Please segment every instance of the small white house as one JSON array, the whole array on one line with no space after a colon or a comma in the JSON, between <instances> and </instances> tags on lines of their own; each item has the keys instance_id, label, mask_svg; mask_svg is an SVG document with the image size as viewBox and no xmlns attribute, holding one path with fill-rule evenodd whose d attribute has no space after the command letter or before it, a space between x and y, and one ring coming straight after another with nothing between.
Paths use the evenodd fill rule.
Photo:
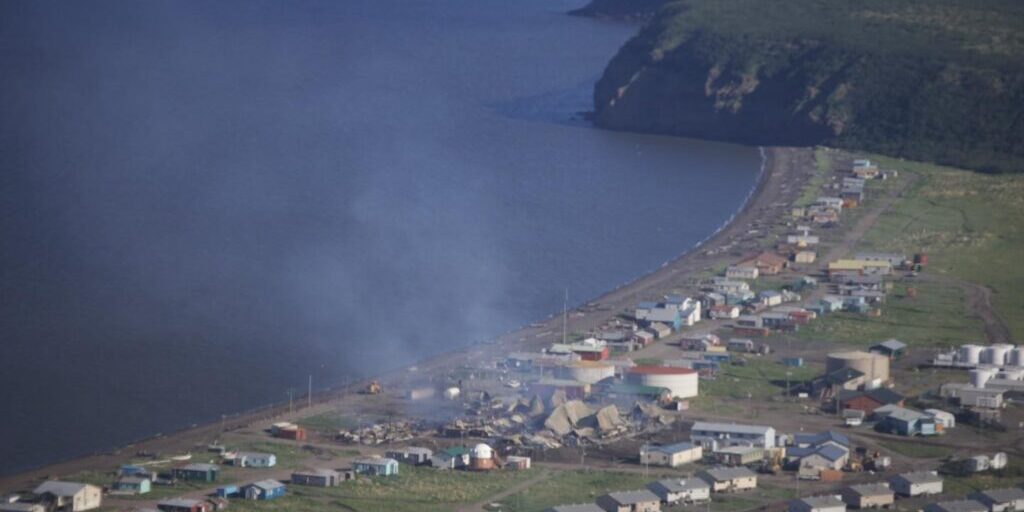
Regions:
<instances>
[{"instance_id":1,"label":"small white house","mask_svg":"<svg viewBox=\"0 0 1024 512\"><path fill-rule=\"evenodd\" d=\"M894 492L900 495L912 497L924 495L941 494L943 490L943 479L934 471L922 471L899 474L890 479L890 485Z\"/></svg>"},{"instance_id":2,"label":"small white house","mask_svg":"<svg viewBox=\"0 0 1024 512\"><path fill-rule=\"evenodd\" d=\"M956 423L955 416L949 412L937 409L925 409L923 412L933 418L937 425L941 425L944 430L954 428Z\"/></svg>"},{"instance_id":3,"label":"small white house","mask_svg":"<svg viewBox=\"0 0 1024 512\"><path fill-rule=\"evenodd\" d=\"M640 458L641 464L646 464L662 466L675 467L700 460L703 456L703 450L701 445L687 442L681 442L668 445L643 445L640 449Z\"/></svg>"},{"instance_id":4,"label":"small white house","mask_svg":"<svg viewBox=\"0 0 1024 512\"><path fill-rule=\"evenodd\" d=\"M816 496L797 499L791 501L788 508L789 512L846 512L846 504L837 496L829 495L823 496Z\"/></svg>"},{"instance_id":5,"label":"small white house","mask_svg":"<svg viewBox=\"0 0 1024 512\"><path fill-rule=\"evenodd\" d=\"M649 490L658 496L663 504L671 505L697 503L705 502L710 499L710 495L711 489L708 483L698 478L689 478L685 479L666 479L653 482L647 485L648 490Z\"/></svg>"},{"instance_id":6,"label":"small white house","mask_svg":"<svg viewBox=\"0 0 1024 512\"><path fill-rule=\"evenodd\" d=\"M274 454L258 452L238 452L232 462L234 466L242 467L261 468L267 468L276 466L276 457Z\"/></svg>"},{"instance_id":7,"label":"small white house","mask_svg":"<svg viewBox=\"0 0 1024 512\"><path fill-rule=\"evenodd\" d=\"M759 275L759 271L757 267L753 266L729 266L726 270L725 277L729 279L757 279Z\"/></svg>"},{"instance_id":8,"label":"small white house","mask_svg":"<svg viewBox=\"0 0 1024 512\"><path fill-rule=\"evenodd\" d=\"M102 503L102 488L93 485L81 483L57 481L47 481L35 488L33 493L54 504L57 509L73 512L85 511L99 508Z\"/></svg>"}]
</instances>

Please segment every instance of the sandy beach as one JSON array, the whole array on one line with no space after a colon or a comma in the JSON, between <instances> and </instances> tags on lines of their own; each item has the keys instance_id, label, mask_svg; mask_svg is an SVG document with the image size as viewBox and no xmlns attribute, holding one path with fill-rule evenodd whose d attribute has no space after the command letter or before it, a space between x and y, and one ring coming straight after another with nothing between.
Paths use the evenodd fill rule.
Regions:
<instances>
[{"instance_id":1,"label":"sandy beach","mask_svg":"<svg viewBox=\"0 0 1024 512\"><path fill-rule=\"evenodd\" d=\"M746 203L730 222L706 240L660 268L606 293L571 311L568 317L569 332L591 331L610 321L640 300L654 299L672 291L692 289L698 274L738 259L757 247L760 231L781 222L814 167L813 151L807 148L764 148L765 162L760 178ZM223 423L219 421L132 444L110 452L81 457L0 478L0 489L7 492L29 488L42 479L70 475L88 469L108 471L142 451L167 455L193 451L217 438L222 428L230 430L247 427L271 420L314 414L316 409L333 408L345 403L359 383L354 383L347 388L314 394L312 409L299 407L289 415L287 403L226 417ZM491 358L512 351L538 350L561 338L562 326L561 314L554 314L549 318L500 336L493 341L426 359L418 364L416 372L398 370L380 376L386 388L397 387L413 378L422 379L426 375L438 375L453 366ZM304 405L305 397L296 401Z\"/></svg>"}]
</instances>

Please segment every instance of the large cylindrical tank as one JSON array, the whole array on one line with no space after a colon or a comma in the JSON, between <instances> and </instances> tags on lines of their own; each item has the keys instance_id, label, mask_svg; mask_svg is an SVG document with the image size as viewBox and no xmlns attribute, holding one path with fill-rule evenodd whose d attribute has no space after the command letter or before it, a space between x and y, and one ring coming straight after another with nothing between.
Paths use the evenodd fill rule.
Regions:
<instances>
[{"instance_id":1,"label":"large cylindrical tank","mask_svg":"<svg viewBox=\"0 0 1024 512\"><path fill-rule=\"evenodd\" d=\"M976 368L969 371L970 381L971 386L979 388L983 388L987 382L995 376L999 371L993 368L983 367L981 368Z\"/></svg>"},{"instance_id":2,"label":"large cylindrical tank","mask_svg":"<svg viewBox=\"0 0 1024 512\"><path fill-rule=\"evenodd\" d=\"M666 388L674 398L690 398L698 395L699 376L697 371L687 368L652 366L637 366L628 369L627 377L631 383L654 387Z\"/></svg>"},{"instance_id":3,"label":"large cylindrical tank","mask_svg":"<svg viewBox=\"0 0 1024 512\"><path fill-rule=\"evenodd\" d=\"M959 361L962 363L975 365L980 363L980 356L983 349L981 346L972 344L962 345L959 352Z\"/></svg>"},{"instance_id":4,"label":"large cylindrical tank","mask_svg":"<svg viewBox=\"0 0 1024 512\"><path fill-rule=\"evenodd\" d=\"M889 379L889 359L882 355L860 351L849 351L845 352L837 352L828 354L826 364L826 372L831 372L848 368L859 371L864 374L866 383L876 380L886 383Z\"/></svg>"},{"instance_id":5,"label":"large cylindrical tank","mask_svg":"<svg viewBox=\"0 0 1024 512\"><path fill-rule=\"evenodd\" d=\"M594 384L606 378L615 377L615 366L604 362L592 361L576 361L568 363L561 371L566 378L589 384Z\"/></svg>"},{"instance_id":6,"label":"large cylindrical tank","mask_svg":"<svg viewBox=\"0 0 1024 512\"><path fill-rule=\"evenodd\" d=\"M475 446L471 451L470 456L470 467L474 470L488 470L496 468L492 448L486 444L480 443Z\"/></svg>"},{"instance_id":7,"label":"large cylindrical tank","mask_svg":"<svg viewBox=\"0 0 1024 512\"><path fill-rule=\"evenodd\" d=\"M1008 360L1007 364L1011 366L1024 367L1024 349L1018 347L1011 350L1008 356Z\"/></svg>"},{"instance_id":8,"label":"large cylindrical tank","mask_svg":"<svg viewBox=\"0 0 1024 512\"><path fill-rule=\"evenodd\" d=\"M1001 370L997 376L997 378L1002 379L1016 381L1024 380L1024 368L1006 367Z\"/></svg>"},{"instance_id":9,"label":"large cylindrical tank","mask_svg":"<svg viewBox=\"0 0 1024 512\"><path fill-rule=\"evenodd\" d=\"M996 344L988 347L981 353L981 363L990 364L996 366L1003 366L1006 364L1009 353L1013 348L1011 345L1001 344Z\"/></svg>"}]
</instances>

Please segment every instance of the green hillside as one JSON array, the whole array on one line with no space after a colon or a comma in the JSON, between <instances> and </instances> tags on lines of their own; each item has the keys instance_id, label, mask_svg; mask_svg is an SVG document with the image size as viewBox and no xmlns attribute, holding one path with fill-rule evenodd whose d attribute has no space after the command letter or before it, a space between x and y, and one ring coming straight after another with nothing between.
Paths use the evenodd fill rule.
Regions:
<instances>
[{"instance_id":1,"label":"green hillside","mask_svg":"<svg viewBox=\"0 0 1024 512\"><path fill-rule=\"evenodd\" d=\"M830 145L990 171L1018 171L1024 169L1024 17L1024 3L1013 0L675 0L663 7L643 30L620 50L595 88L595 122L607 128L673 134L757 144L794 145Z\"/></svg>"}]
</instances>

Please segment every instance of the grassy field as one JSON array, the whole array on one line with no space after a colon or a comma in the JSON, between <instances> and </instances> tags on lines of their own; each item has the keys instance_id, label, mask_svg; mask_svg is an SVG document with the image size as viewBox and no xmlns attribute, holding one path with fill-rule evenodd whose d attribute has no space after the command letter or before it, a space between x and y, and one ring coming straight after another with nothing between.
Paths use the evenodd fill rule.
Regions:
<instances>
[{"instance_id":1,"label":"grassy field","mask_svg":"<svg viewBox=\"0 0 1024 512\"><path fill-rule=\"evenodd\" d=\"M810 364L800 368L789 368L774 360L756 356L748 356L746 366L724 365L717 379L710 381L701 380L701 395L714 398L753 399L762 400L781 395L785 389L788 370L791 385L795 385L820 373L821 369Z\"/></svg>"},{"instance_id":2,"label":"grassy field","mask_svg":"<svg viewBox=\"0 0 1024 512\"><path fill-rule=\"evenodd\" d=\"M360 426L359 421L355 418L340 411L332 411L299 419L296 423L308 429L323 432L336 432L343 429L352 429Z\"/></svg>"},{"instance_id":3,"label":"grassy field","mask_svg":"<svg viewBox=\"0 0 1024 512\"><path fill-rule=\"evenodd\" d=\"M824 340L867 347L877 342L895 337L913 346L950 346L973 340L984 340L984 332L982 321L964 314L965 294L960 288L925 282L901 282L895 284L882 307L882 317L873 317L852 313L833 313L820 318L801 328L794 336L799 339L811 341ZM914 299L907 296L907 288L915 288L918 295Z\"/></svg>"},{"instance_id":4,"label":"grassy field","mask_svg":"<svg viewBox=\"0 0 1024 512\"><path fill-rule=\"evenodd\" d=\"M497 471L489 473L476 473L460 471L445 471L401 465L399 476L365 479L344 483L338 487L327 489L296 486L289 486L289 496L284 499L264 503L236 500L232 502L232 510L247 511L316 512L328 509L370 512L447 512L458 506L477 502L531 478L537 475L539 470L517 471Z\"/></svg>"},{"instance_id":5,"label":"grassy field","mask_svg":"<svg viewBox=\"0 0 1024 512\"><path fill-rule=\"evenodd\" d=\"M946 447L924 444L914 440L902 441L893 440L879 442L883 447L893 452L901 454L908 457L927 459L943 458L951 454L952 450Z\"/></svg>"},{"instance_id":6,"label":"grassy field","mask_svg":"<svg viewBox=\"0 0 1024 512\"><path fill-rule=\"evenodd\" d=\"M578 503L592 503L596 497L609 492L644 488L648 483L658 478L654 476L646 476L642 474L601 471L588 471L581 470L561 472L501 501L503 512L539 512L556 505Z\"/></svg>"}]
</instances>

